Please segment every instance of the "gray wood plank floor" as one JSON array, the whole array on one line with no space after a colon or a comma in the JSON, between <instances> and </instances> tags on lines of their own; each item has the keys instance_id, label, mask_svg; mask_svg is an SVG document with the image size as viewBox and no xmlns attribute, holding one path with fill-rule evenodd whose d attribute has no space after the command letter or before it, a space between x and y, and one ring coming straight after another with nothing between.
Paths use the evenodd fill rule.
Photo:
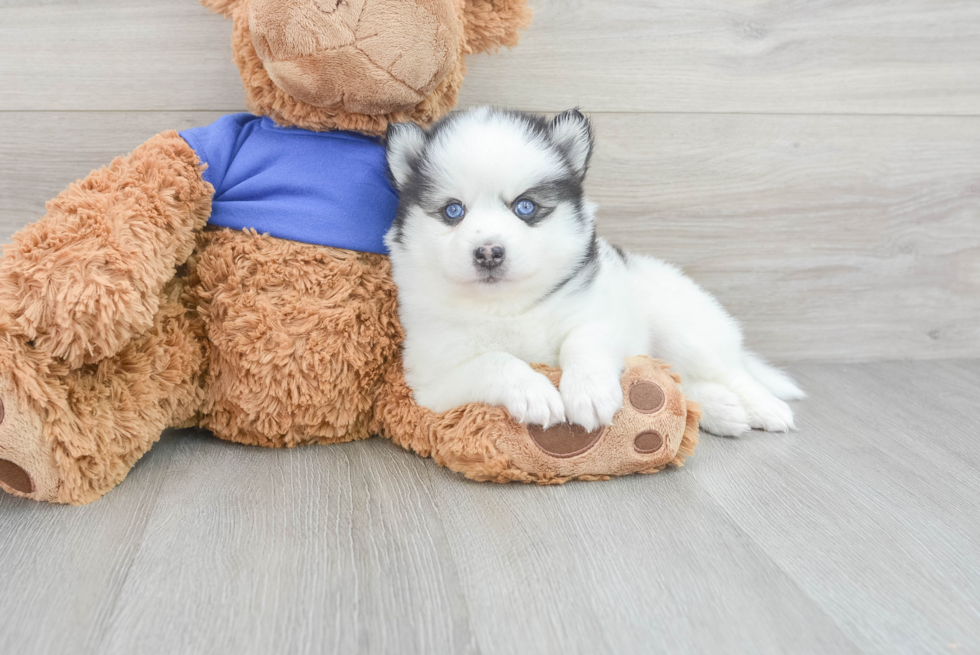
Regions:
<instances>
[{"instance_id":1,"label":"gray wood plank floor","mask_svg":"<svg viewBox=\"0 0 980 655\"><path fill-rule=\"evenodd\" d=\"M124 483L102 500L82 508L43 505L0 496L0 560L5 592L0 598L0 653L576 653L980 653L980 435L975 414L980 404L980 360L857 364L798 364L789 368L812 396L797 405L799 431L786 436L755 433L737 440L704 436L698 452L685 468L656 475L548 488L475 484L377 439L352 444L279 451L224 444L199 431L170 432L140 463Z\"/></svg>"}]
</instances>

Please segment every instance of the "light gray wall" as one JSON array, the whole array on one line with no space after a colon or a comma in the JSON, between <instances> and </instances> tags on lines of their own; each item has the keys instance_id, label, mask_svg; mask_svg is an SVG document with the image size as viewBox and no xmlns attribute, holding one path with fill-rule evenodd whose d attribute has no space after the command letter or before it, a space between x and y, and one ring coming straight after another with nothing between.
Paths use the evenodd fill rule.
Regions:
<instances>
[{"instance_id":1,"label":"light gray wall","mask_svg":"<svg viewBox=\"0 0 980 655\"><path fill-rule=\"evenodd\" d=\"M980 4L972 0L901 0L734 3L718 0L531 1L537 15L521 46L511 52L471 58L461 105L488 103L552 112L578 105L595 117L599 141L588 190L600 204L601 232L623 246L678 262L743 321L750 346L776 360L980 357ZM42 216L44 202L67 184L161 130L206 123L222 113L243 109L243 95L229 49L230 21L208 13L193 0L117 0L97 2L10 0L0 6L0 236Z\"/></svg>"}]
</instances>

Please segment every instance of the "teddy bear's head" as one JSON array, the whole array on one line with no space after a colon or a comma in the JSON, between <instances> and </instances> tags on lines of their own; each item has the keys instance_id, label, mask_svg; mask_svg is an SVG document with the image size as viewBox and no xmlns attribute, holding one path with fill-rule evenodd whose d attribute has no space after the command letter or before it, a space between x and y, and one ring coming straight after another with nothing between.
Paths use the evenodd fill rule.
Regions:
<instances>
[{"instance_id":1,"label":"teddy bear's head","mask_svg":"<svg viewBox=\"0 0 980 655\"><path fill-rule=\"evenodd\" d=\"M464 54L490 51L516 43L518 30L529 23L530 13L525 0L201 0L206 6L233 19L233 52L245 87L247 108L253 113L269 116L279 123L314 130L347 129L382 135L389 123L407 121L426 124L447 114L455 104L465 71Z\"/></svg>"}]
</instances>

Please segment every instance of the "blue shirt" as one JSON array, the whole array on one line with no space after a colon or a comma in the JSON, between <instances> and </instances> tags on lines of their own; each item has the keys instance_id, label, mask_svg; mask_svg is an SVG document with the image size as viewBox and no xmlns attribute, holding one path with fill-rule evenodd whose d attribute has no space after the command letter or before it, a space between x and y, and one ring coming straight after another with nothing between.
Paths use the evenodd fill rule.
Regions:
<instances>
[{"instance_id":1,"label":"blue shirt","mask_svg":"<svg viewBox=\"0 0 980 655\"><path fill-rule=\"evenodd\" d=\"M317 132L296 128L279 127L271 119L247 114L233 114L221 118L210 125L179 132L207 166L202 177L215 188L209 224L236 229L251 228L278 238L361 251L386 254L383 238L393 221L398 203L397 194L389 182L384 148L377 139L353 132Z\"/></svg>"}]
</instances>

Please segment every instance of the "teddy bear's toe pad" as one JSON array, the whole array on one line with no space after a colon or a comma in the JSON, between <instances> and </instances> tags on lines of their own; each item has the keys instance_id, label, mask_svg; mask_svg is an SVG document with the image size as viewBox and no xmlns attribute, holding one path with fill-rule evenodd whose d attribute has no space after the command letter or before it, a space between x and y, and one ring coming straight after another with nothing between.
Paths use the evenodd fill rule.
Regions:
<instances>
[{"instance_id":1,"label":"teddy bear's toe pad","mask_svg":"<svg viewBox=\"0 0 980 655\"><path fill-rule=\"evenodd\" d=\"M44 439L40 418L33 412L19 403L17 395L9 381L0 379L0 489L9 493L38 500L54 500L57 495L60 478L51 445Z\"/></svg>"},{"instance_id":2,"label":"teddy bear's toe pad","mask_svg":"<svg viewBox=\"0 0 980 655\"><path fill-rule=\"evenodd\" d=\"M35 487L33 481L28 473L22 468L16 464L8 460L0 459L0 484L4 485L24 494L29 494L35 491Z\"/></svg>"},{"instance_id":3,"label":"teddy bear's toe pad","mask_svg":"<svg viewBox=\"0 0 980 655\"><path fill-rule=\"evenodd\" d=\"M572 457L583 453L592 448L602 435L603 429L588 432L582 426L563 423L546 429L533 425L528 426L528 431L532 440L543 452L553 457L562 458Z\"/></svg>"},{"instance_id":4,"label":"teddy bear's toe pad","mask_svg":"<svg viewBox=\"0 0 980 655\"><path fill-rule=\"evenodd\" d=\"M662 388L655 383L645 380L641 380L632 384L628 393L628 399L633 408L640 413L649 414L655 413L663 407L666 401L666 396Z\"/></svg>"},{"instance_id":5,"label":"teddy bear's toe pad","mask_svg":"<svg viewBox=\"0 0 980 655\"><path fill-rule=\"evenodd\" d=\"M647 473L662 469L676 458L685 438L696 443L696 428L699 412L688 404L678 385L679 378L660 362L646 357L632 357L627 360L626 370L621 381L624 401L611 426L590 432L577 425L562 424L545 430L534 425L522 430L503 431L496 447L508 456L512 466L528 474L526 478L511 477L547 483L574 478L596 479L639 472ZM560 379L554 369L541 368L558 385ZM692 442L685 450L685 456L694 450Z\"/></svg>"},{"instance_id":6,"label":"teddy bear's toe pad","mask_svg":"<svg viewBox=\"0 0 980 655\"><path fill-rule=\"evenodd\" d=\"M663 446L665 441L662 435L658 432L654 430L648 430L642 432L635 437L634 442L634 448L638 453L645 454L653 453L659 451Z\"/></svg>"}]
</instances>

